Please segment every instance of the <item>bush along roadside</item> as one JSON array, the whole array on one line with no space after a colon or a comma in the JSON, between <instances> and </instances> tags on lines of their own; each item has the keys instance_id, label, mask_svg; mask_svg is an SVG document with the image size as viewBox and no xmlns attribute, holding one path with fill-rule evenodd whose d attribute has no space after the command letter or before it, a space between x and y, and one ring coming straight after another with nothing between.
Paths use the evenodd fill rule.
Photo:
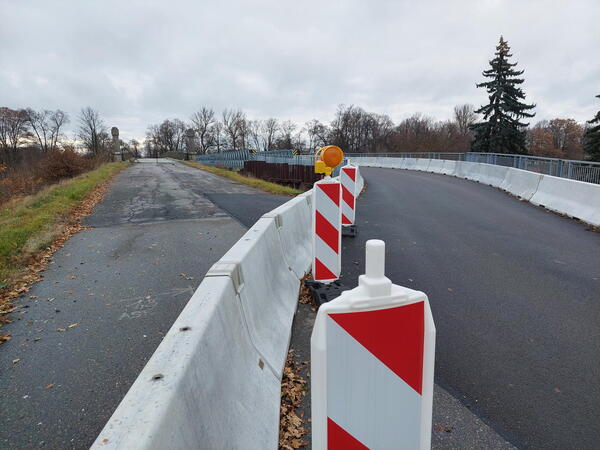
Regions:
<instances>
[{"instance_id":1,"label":"bush along roadside","mask_svg":"<svg viewBox=\"0 0 600 450\"><path fill-rule=\"evenodd\" d=\"M129 163L107 163L96 169L71 179L49 187L34 195L13 200L9 202L0 209L0 327L9 321L8 314L16 308L11 301L29 290L29 285L41 279L41 274L55 251L62 247L72 235L85 228L81 223L81 219L90 214L97 203L101 201L112 177L131 164ZM0 344L11 337L0 332Z\"/></svg>"},{"instance_id":2,"label":"bush along roadside","mask_svg":"<svg viewBox=\"0 0 600 450\"><path fill-rule=\"evenodd\" d=\"M233 181L273 194L294 196L303 192L303 191L286 186L262 180L252 177L242 175L234 171L226 169L203 165L197 162L185 161L184 164L199 169L221 176L228 178Z\"/></svg>"}]
</instances>

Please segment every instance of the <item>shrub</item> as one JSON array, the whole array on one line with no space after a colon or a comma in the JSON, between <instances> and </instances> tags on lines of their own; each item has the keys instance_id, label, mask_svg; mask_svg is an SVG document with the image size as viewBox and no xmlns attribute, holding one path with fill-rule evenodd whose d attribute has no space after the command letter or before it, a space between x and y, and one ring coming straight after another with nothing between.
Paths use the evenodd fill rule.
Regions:
<instances>
[{"instance_id":1,"label":"shrub","mask_svg":"<svg viewBox=\"0 0 600 450\"><path fill-rule=\"evenodd\" d=\"M54 183L64 179L74 177L86 171L90 170L94 167L93 160L83 157L71 149L68 148L62 151L58 150L51 150L40 162L38 169L38 176L46 183Z\"/></svg>"}]
</instances>

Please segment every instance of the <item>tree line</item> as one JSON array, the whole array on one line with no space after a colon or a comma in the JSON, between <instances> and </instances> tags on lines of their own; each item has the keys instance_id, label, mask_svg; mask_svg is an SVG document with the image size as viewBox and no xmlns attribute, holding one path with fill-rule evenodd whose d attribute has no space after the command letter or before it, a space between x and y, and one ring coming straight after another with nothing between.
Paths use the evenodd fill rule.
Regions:
<instances>
[{"instance_id":1,"label":"tree line","mask_svg":"<svg viewBox=\"0 0 600 450\"><path fill-rule=\"evenodd\" d=\"M490 68L482 72L486 81L475 85L486 90L488 102L477 109L468 104L455 106L451 120L442 121L417 113L396 124L388 115L367 111L359 106L338 106L332 121L328 124L314 118L301 125L289 120L283 120L273 117L265 119L250 119L242 109L225 109L219 113L207 106L202 106L185 121L177 118L165 120L161 123L148 126L143 144L134 139L121 143L121 148L139 156L142 152L151 157L173 152L185 152L202 154L242 149L269 151L284 149L297 149L308 154L321 146L331 144L339 146L349 153L370 152L388 153L403 152L421 153L428 152L460 153L469 151L522 154L570 159L588 159L600 161L600 110L592 120L582 124L571 118L558 118L540 121L531 126L526 120L533 118L535 105L525 103L523 70L517 70L507 41L501 36L493 59L489 61ZM60 147L77 145L91 155L96 156L111 153L111 137L98 111L90 107L82 109L77 118L77 130L73 139L65 139L63 130L70 117L63 111L23 109L17 111L3 106L0 110L0 162L15 161L23 147L30 147L43 154Z\"/></svg>"},{"instance_id":2,"label":"tree line","mask_svg":"<svg viewBox=\"0 0 600 450\"><path fill-rule=\"evenodd\" d=\"M452 120L438 121L417 113L395 125L388 115L369 112L358 106L339 106L332 123L326 124L314 118L300 127L290 121L281 121L275 118L263 120L250 120L242 110L224 109L218 118L213 108L203 107L191 116L187 124L179 119L165 120L161 124L148 127L145 144L150 153L158 155L166 152L195 151L201 154L248 148L264 151L293 148L309 152L325 144L334 144L351 153L360 152L478 152L522 154L570 159L588 159L600 162L600 111L591 121L581 124L571 118L558 118L540 121L531 127L524 120L533 118L535 105L525 103L525 94L522 88L524 71L516 69L517 64L510 61L512 55L507 41L501 36L489 69L482 72L487 81L475 85L486 90L489 102L476 110L469 104L455 106ZM198 145L182 138L187 132L197 140ZM195 149L187 149L190 144Z\"/></svg>"},{"instance_id":3,"label":"tree line","mask_svg":"<svg viewBox=\"0 0 600 450\"><path fill-rule=\"evenodd\" d=\"M106 126L98 111L90 107L82 108L77 117L77 127L73 137L68 137L65 132L65 128L70 122L69 114L59 109L53 110L43 109L35 110L31 108L13 109L6 107L0 107L0 162L11 166L21 163L25 158L34 159L53 151L69 149L73 150L77 149L93 157L109 157L112 150L112 139ZM120 141L121 149L128 150L140 157L140 144L137 140L133 139L127 142Z\"/></svg>"}]
</instances>

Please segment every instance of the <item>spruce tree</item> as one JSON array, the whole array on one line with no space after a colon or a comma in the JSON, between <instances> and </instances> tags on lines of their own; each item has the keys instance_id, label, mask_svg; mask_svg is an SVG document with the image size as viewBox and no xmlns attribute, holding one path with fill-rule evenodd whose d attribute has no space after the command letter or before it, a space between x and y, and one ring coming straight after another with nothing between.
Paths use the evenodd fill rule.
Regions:
<instances>
[{"instance_id":1,"label":"spruce tree","mask_svg":"<svg viewBox=\"0 0 600 450\"><path fill-rule=\"evenodd\" d=\"M495 58L489 62L491 68L481 74L490 80L475 85L486 89L489 97L489 104L483 106L475 112L483 115L483 121L475 124L471 127L474 132L474 139L471 145L471 150L475 152L509 153L520 154L527 153L525 128L528 124L520 121L520 119L534 117L534 113L530 111L535 107L534 103L529 105L521 101L525 99L525 94L519 86L525 81L520 77L524 71L515 69L516 63L508 62L511 56L508 44L501 35L495 54Z\"/></svg>"},{"instance_id":2,"label":"spruce tree","mask_svg":"<svg viewBox=\"0 0 600 450\"><path fill-rule=\"evenodd\" d=\"M589 156L592 161L600 161L600 110L591 121L587 122L593 126L587 129L584 138L584 149ZM600 94L595 97L600 98Z\"/></svg>"}]
</instances>

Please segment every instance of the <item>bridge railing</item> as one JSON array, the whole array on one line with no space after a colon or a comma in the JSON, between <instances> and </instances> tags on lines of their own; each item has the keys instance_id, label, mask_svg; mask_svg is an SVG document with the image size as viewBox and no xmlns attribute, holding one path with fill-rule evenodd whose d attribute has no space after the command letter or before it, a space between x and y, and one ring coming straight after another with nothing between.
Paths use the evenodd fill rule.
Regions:
<instances>
[{"instance_id":1,"label":"bridge railing","mask_svg":"<svg viewBox=\"0 0 600 450\"><path fill-rule=\"evenodd\" d=\"M516 168L543 174L598 184L600 184L600 163L595 162L531 156L493 153L438 153L430 152L402 153L347 153L348 157L357 158L366 157L370 158L379 157L438 159L474 162L490 164ZM312 165L314 161L313 155L294 155L294 150L281 150L266 152L254 152L250 150L237 150L203 155L198 155L197 160L203 164L231 168L243 168L245 161L253 160L274 163L284 163L296 165Z\"/></svg>"}]
</instances>

